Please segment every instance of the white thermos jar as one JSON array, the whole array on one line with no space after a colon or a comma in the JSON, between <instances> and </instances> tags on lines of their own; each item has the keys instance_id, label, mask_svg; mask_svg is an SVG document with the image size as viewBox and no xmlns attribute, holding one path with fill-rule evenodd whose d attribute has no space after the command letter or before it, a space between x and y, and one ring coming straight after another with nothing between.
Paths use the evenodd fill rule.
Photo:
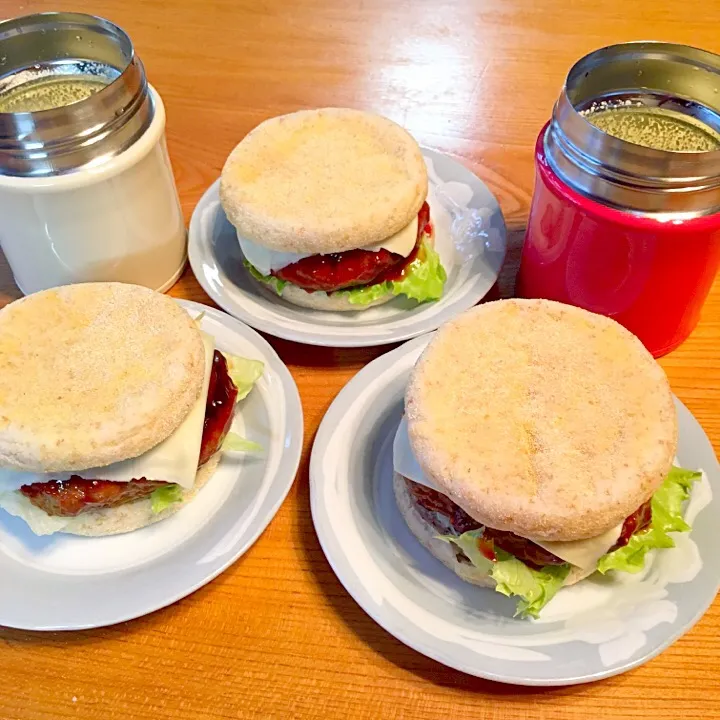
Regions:
<instances>
[{"instance_id":1,"label":"white thermos jar","mask_svg":"<svg viewBox=\"0 0 720 720\"><path fill-rule=\"evenodd\" d=\"M186 232L165 142L165 110L159 94L147 83L143 66L125 32L108 21L88 15L69 13L42 13L0 23L0 242L18 286L24 294L76 282L115 281L134 283L164 292L179 278L186 260Z\"/></svg>"}]
</instances>

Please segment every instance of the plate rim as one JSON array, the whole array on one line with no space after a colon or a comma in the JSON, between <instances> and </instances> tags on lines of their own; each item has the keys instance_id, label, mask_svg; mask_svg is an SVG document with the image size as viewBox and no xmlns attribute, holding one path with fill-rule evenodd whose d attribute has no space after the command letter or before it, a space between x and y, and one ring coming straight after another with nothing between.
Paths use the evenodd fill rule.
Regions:
<instances>
[{"instance_id":1,"label":"plate rim","mask_svg":"<svg viewBox=\"0 0 720 720\"><path fill-rule=\"evenodd\" d=\"M170 298L185 309L204 313L232 331L250 340L273 360L273 368L279 379L285 396L287 425L297 424L291 444L282 451L283 459L287 458L293 471L286 485L263 519L257 523L257 529L243 538L234 552L215 569L187 588L157 603L153 603L140 612L134 611L120 615L111 621L46 625L14 624L10 625L0 622L0 627L31 632L73 632L113 626L149 615L172 605L189 596L210 583L234 564L254 545L273 520L284 503L296 480L304 446L304 418L300 394L292 374L272 346L255 330L236 318L221 310L195 301L178 298ZM243 331L239 332L232 325L241 326ZM192 542L192 536L185 541ZM275 482L277 475L270 482ZM158 560L162 563L162 555Z\"/></svg>"},{"instance_id":2,"label":"plate rim","mask_svg":"<svg viewBox=\"0 0 720 720\"><path fill-rule=\"evenodd\" d=\"M539 679L496 673L491 670L479 672L478 668L446 656L421 640L416 639L406 632L393 626L392 622L382 616L381 608L376 609L372 603L367 603L363 584L359 574L339 572L337 560L343 555L341 543L336 543L337 549L330 550L317 519L325 512L319 488L323 474L322 459L335 431L334 415L343 413L342 409L356 384L364 384L368 375L378 375L387 371L401 359L418 348L424 348L434 336L435 331L417 337L386 353L368 363L346 383L336 396L323 417L314 439L309 466L311 513L316 535L325 556L337 578L348 593L363 611L384 630L410 648L441 664L472 676L504 684L531 687L551 687L577 685L594 682L627 672L651 660L692 629L715 601L720 585L720 574L717 582L716 593L705 602L692 617L690 621L669 634L665 640L638 657L607 670L549 679ZM698 439L714 459L714 468L703 468L710 480L711 473L720 475L720 465L711 443L702 426L678 397L672 394L680 407L679 412L685 413L695 425ZM492 659L488 658L488 663L492 665Z\"/></svg>"},{"instance_id":3,"label":"plate rim","mask_svg":"<svg viewBox=\"0 0 720 720\"><path fill-rule=\"evenodd\" d=\"M386 346L413 339L435 330L449 318L436 318L437 324L432 323L419 331L407 330L388 336L371 338L371 334L361 336L365 339L357 339L360 331L328 340L315 332L273 326L261 327L252 323L253 317L251 313L244 313L243 317L235 316L229 307L230 303L225 300L225 294L216 290L202 272L203 261L199 256L201 246L206 244L201 239L203 235L200 229L199 211L218 190L221 178L217 177L203 193L193 210L189 224L188 237L188 261L198 282L211 299L215 302L228 314L260 331L278 338L311 346L345 348L370 347ZM502 256L497 273L490 287L477 297L477 293L469 293L465 296L456 300L453 306L452 317L472 307L485 298L499 278L508 253L507 223L499 201L488 185L469 168L452 155L421 145L421 152L432 157L440 156L459 166L474 177L494 200L502 223L502 235L503 241Z\"/></svg>"}]
</instances>

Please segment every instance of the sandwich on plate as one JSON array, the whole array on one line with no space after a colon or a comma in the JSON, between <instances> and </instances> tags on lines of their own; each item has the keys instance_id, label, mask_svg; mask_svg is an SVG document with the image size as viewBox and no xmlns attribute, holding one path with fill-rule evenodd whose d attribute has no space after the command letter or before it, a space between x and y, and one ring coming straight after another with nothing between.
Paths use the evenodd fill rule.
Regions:
<instances>
[{"instance_id":1,"label":"sandwich on plate","mask_svg":"<svg viewBox=\"0 0 720 720\"><path fill-rule=\"evenodd\" d=\"M412 370L405 398L405 413L394 441L394 490L398 506L411 532L435 556L464 580L517 598L517 612L524 616L536 616L562 586L576 583L594 572L640 572L650 550L674 547L671 533L691 530L683 518L683 505L700 473L673 466L678 432L673 397L664 372L637 338L613 320L574 307L543 300L507 300L484 304L464 313L438 330Z\"/></svg>"},{"instance_id":2,"label":"sandwich on plate","mask_svg":"<svg viewBox=\"0 0 720 720\"><path fill-rule=\"evenodd\" d=\"M220 198L227 218L235 226L247 269L260 284L292 304L319 310L356 311L387 302L399 294L420 302L438 300L442 294L447 275L433 246L433 229L428 202L428 172L418 144L407 131L385 117L351 109L327 108L303 111L269 119L250 132L229 155L221 175Z\"/></svg>"},{"instance_id":3,"label":"sandwich on plate","mask_svg":"<svg viewBox=\"0 0 720 720\"><path fill-rule=\"evenodd\" d=\"M246 396L263 371L263 363L227 355L215 349L215 339L200 330L194 318L169 298L142 287L117 283L90 283L47 290L19 300L0 310L0 508L23 519L38 536L61 532L92 537L132 531L171 516L192 499L213 474L222 449L251 450L258 446L230 432L237 401Z\"/></svg>"}]
</instances>

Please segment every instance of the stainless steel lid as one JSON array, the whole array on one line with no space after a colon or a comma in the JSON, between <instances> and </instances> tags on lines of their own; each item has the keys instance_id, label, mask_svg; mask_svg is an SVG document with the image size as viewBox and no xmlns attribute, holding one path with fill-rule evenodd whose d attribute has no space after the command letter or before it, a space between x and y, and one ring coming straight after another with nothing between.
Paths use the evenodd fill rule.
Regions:
<instances>
[{"instance_id":1,"label":"stainless steel lid","mask_svg":"<svg viewBox=\"0 0 720 720\"><path fill-rule=\"evenodd\" d=\"M63 174L99 164L128 148L150 126L154 111L142 63L135 54L130 38L118 27L102 18L76 13L42 13L0 22L0 97L28 83L54 77L85 77L106 83L104 87L85 99L63 106L31 112L0 112L0 174L22 177L50 176Z\"/></svg>"},{"instance_id":2,"label":"stainless steel lid","mask_svg":"<svg viewBox=\"0 0 720 720\"><path fill-rule=\"evenodd\" d=\"M644 41L609 46L589 54L576 63L569 73L544 139L546 156L551 167L567 184L583 194L606 204L639 213L671 212L692 215L708 214L720 210L720 150L686 153L653 149L612 137L592 124L581 114L595 103L636 103L653 107L663 107L691 116L714 131L720 131L720 56L701 50L677 44Z\"/></svg>"}]
</instances>

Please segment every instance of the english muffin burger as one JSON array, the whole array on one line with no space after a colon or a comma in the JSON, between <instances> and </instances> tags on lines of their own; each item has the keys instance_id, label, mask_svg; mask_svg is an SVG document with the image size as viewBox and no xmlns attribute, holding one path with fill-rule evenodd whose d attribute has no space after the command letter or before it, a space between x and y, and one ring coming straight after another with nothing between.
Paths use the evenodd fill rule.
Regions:
<instances>
[{"instance_id":1,"label":"english muffin burger","mask_svg":"<svg viewBox=\"0 0 720 720\"><path fill-rule=\"evenodd\" d=\"M410 530L428 550L463 579L518 598L518 613L535 617L563 585L575 583L597 570L639 572L650 549L673 547L671 533L690 530L683 518L683 503L699 473L673 467L678 429L673 398L664 372L635 336L611 319L569 306L545 300L510 300L487 303L463 314L438 330L413 369L406 392L404 417L394 442L394 488L398 506Z\"/></svg>"},{"instance_id":2,"label":"english muffin burger","mask_svg":"<svg viewBox=\"0 0 720 720\"><path fill-rule=\"evenodd\" d=\"M258 282L291 303L312 309L342 311L362 310L402 295L421 302L440 298L447 275L433 246L433 233L427 197L428 189L427 171L418 143L402 128L387 118L351 109L327 108L299 112L266 120L247 135L231 153L222 171L220 198L229 221L235 226L247 269Z\"/></svg>"},{"instance_id":3,"label":"english muffin burger","mask_svg":"<svg viewBox=\"0 0 720 720\"><path fill-rule=\"evenodd\" d=\"M92 283L47 290L17 301L0 310L0 508L25 520L35 534L67 533L94 536L128 532L169 517L192 498L215 471L222 446L251 450L255 445L230 433L236 400L246 395L263 370L262 363L226 355L215 349L214 339L200 330L194 320L170 298L138 286L115 283Z\"/></svg>"}]
</instances>

